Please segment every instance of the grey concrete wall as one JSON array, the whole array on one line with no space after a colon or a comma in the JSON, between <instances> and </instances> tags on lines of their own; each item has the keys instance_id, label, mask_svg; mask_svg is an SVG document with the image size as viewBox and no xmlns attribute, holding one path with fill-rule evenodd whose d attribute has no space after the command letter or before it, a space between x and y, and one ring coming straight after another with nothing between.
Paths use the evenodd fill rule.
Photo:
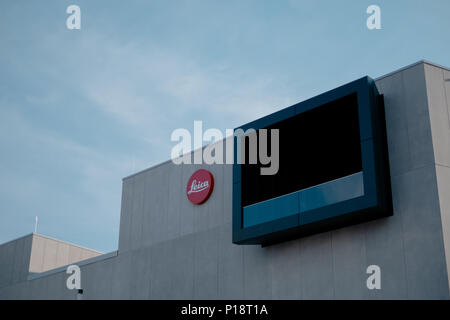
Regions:
<instances>
[{"instance_id":1,"label":"grey concrete wall","mask_svg":"<svg viewBox=\"0 0 450 320\"><path fill-rule=\"evenodd\" d=\"M29 266L32 241L32 234L28 235L0 245L0 288L14 284L26 280L28 275Z\"/></svg>"},{"instance_id":2,"label":"grey concrete wall","mask_svg":"<svg viewBox=\"0 0 450 320\"><path fill-rule=\"evenodd\" d=\"M449 299L448 265L450 205L448 194L450 190L450 179L448 151L448 118L443 117L448 110L449 89L446 80L449 76L447 71L425 63L419 63L378 79L376 83L385 100L388 144L394 211L394 216L267 247L234 245L231 241L232 199L232 169L230 165L177 165L167 162L123 180L123 188L118 256L82 266L82 282L86 299L275 299ZM65 289L66 274L59 272L37 279L0 289L0 298L74 298L73 293ZM185 196L186 183L192 173L199 168L206 168L214 174L215 188L209 200L201 206L193 206ZM381 266L382 290L368 290L366 286L366 267L373 264Z\"/></svg>"},{"instance_id":3,"label":"grey concrete wall","mask_svg":"<svg viewBox=\"0 0 450 320\"><path fill-rule=\"evenodd\" d=\"M425 64L425 76L427 84L427 93L430 117L433 146L435 158L435 167L437 180L441 218L447 262L447 267L448 275L450 272L450 71L429 64Z\"/></svg>"}]
</instances>

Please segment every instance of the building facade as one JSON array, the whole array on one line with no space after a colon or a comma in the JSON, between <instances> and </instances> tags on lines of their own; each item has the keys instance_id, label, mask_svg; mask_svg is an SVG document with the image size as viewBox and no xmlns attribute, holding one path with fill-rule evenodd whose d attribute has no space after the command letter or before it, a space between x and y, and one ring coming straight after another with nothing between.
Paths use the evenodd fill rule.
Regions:
<instances>
[{"instance_id":1,"label":"building facade","mask_svg":"<svg viewBox=\"0 0 450 320\"><path fill-rule=\"evenodd\" d=\"M69 261L69 255L57 259L57 253L37 253L32 239L24 238L0 246L0 299L76 299L76 292L66 288L67 274L65 264L75 263L80 266L83 299L449 299L450 235L450 70L424 60L374 80L377 90L384 98L388 159L393 215L266 246L233 244L232 240L233 228L233 164L198 165L192 164L177 165L169 161L123 179L122 201L118 250L104 255L80 256ZM206 202L200 205L193 204L186 198L186 185L191 175L199 169L207 169L214 176L214 189ZM369 265L378 265L381 271L381 289L369 290L366 282L369 275L366 271ZM30 263L30 257L42 256L40 264Z\"/></svg>"}]
</instances>

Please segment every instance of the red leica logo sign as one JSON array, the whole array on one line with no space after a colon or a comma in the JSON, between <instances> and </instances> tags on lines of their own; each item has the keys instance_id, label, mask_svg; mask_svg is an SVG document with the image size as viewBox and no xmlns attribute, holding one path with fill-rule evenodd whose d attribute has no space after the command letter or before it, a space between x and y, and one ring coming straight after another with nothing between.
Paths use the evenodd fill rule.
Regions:
<instances>
[{"instance_id":1,"label":"red leica logo sign","mask_svg":"<svg viewBox=\"0 0 450 320\"><path fill-rule=\"evenodd\" d=\"M186 191L187 198L194 204L201 204L205 202L209 197L213 190L214 185L214 181L213 176L208 170L200 169L192 174L187 184Z\"/></svg>"}]
</instances>

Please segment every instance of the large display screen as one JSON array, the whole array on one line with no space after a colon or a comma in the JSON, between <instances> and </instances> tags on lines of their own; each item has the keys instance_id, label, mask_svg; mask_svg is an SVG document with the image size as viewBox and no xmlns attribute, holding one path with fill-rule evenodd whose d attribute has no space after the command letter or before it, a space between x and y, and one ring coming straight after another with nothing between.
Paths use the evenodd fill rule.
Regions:
<instances>
[{"instance_id":1,"label":"large display screen","mask_svg":"<svg viewBox=\"0 0 450 320\"><path fill-rule=\"evenodd\" d=\"M261 174L261 168L267 166L258 161L253 164L249 163L252 138L244 136L241 141L244 153L243 164L236 163L234 167L233 210L233 242L238 243L259 243L264 245L280 241L284 239L306 235L391 214L390 186L384 123L384 106L373 82L370 78L366 77L248 124L237 129L255 129L258 142L262 138L259 129L274 130L278 130L278 159L279 165L276 174L268 175ZM269 155L273 153L270 137L267 141ZM256 146L259 155L259 142Z\"/></svg>"}]
</instances>

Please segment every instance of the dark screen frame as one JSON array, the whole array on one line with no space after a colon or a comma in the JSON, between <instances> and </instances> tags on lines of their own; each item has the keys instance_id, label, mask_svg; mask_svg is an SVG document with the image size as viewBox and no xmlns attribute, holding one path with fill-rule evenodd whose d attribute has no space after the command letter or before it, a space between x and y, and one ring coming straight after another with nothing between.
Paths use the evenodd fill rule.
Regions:
<instances>
[{"instance_id":1,"label":"dark screen frame","mask_svg":"<svg viewBox=\"0 0 450 320\"><path fill-rule=\"evenodd\" d=\"M383 217L393 215L388 156L383 97L379 94L374 81L367 76L327 92L236 128L245 130L252 128L256 130L268 127L279 122L352 94L357 94L359 128L363 179L364 183L364 196L336 203L304 212L300 212L278 219L245 228L243 226L243 210L241 200L241 165L236 162L237 149L236 136L234 143L235 160L233 166L233 230L232 241L236 244L259 244L263 246L330 230Z\"/></svg>"}]
</instances>

